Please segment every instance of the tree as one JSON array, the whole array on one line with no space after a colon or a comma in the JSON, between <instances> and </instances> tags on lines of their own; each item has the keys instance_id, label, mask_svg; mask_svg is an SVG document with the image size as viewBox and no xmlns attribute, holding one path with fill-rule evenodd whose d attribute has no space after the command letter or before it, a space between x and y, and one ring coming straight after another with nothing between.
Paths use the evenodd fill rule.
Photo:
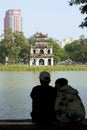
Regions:
<instances>
[{"instance_id":1,"label":"tree","mask_svg":"<svg viewBox=\"0 0 87 130\"><path fill-rule=\"evenodd\" d=\"M23 33L24 32L16 32L13 34L14 42L17 46L21 46L21 48L24 44L28 44L28 42L26 38Z\"/></svg>"},{"instance_id":2,"label":"tree","mask_svg":"<svg viewBox=\"0 0 87 130\"><path fill-rule=\"evenodd\" d=\"M83 39L82 37L78 40L74 41L70 44L65 45L64 49L65 53L65 57L66 59L69 58L72 60L76 62L86 63L87 61L87 39Z\"/></svg>"},{"instance_id":3,"label":"tree","mask_svg":"<svg viewBox=\"0 0 87 130\"><path fill-rule=\"evenodd\" d=\"M6 55L5 47L1 45L0 46L0 63L3 64L5 63L5 59Z\"/></svg>"},{"instance_id":4,"label":"tree","mask_svg":"<svg viewBox=\"0 0 87 130\"><path fill-rule=\"evenodd\" d=\"M28 43L34 45L35 43L35 35L34 35L29 38L28 39Z\"/></svg>"},{"instance_id":5,"label":"tree","mask_svg":"<svg viewBox=\"0 0 87 130\"><path fill-rule=\"evenodd\" d=\"M26 60L28 61L29 57L29 46L28 42L23 33L24 32L17 32L11 33L13 32L9 31L5 34L7 35L0 41L0 63L4 64L5 62L6 57L8 57L8 61L10 64L19 63L22 61L23 60L21 59Z\"/></svg>"},{"instance_id":6,"label":"tree","mask_svg":"<svg viewBox=\"0 0 87 130\"><path fill-rule=\"evenodd\" d=\"M0 40L0 63L3 64L5 63L5 59L8 55L8 42L6 40L2 40L1 42Z\"/></svg>"},{"instance_id":7,"label":"tree","mask_svg":"<svg viewBox=\"0 0 87 130\"><path fill-rule=\"evenodd\" d=\"M76 59L78 55L80 47L79 49L78 47L79 45L78 40L73 41L71 44L66 44L64 48L65 53L64 58L65 60L69 58L70 59L74 61L78 60Z\"/></svg>"},{"instance_id":8,"label":"tree","mask_svg":"<svg viewBox=\"0 0 87 130\"><path fill-rule=\"evenodd\" d=\"M9 55L8 53L9 62L12 64L19 63L19 54L21 50L21 47L19 45L18 47L13 44L14 45L10 46Z\"/></svg>"},{"instance_id":9,"label":"tree","mask_svg":"<svg viewBox=\"0 0 87 130\"><path fill-rule=\"evenodd\" d=\"M70 6L75 5L81 5L79 9L82 14L87 14L87 0L72 0L70 1L69 2ZM87 27L87 18L86 16L84 20L81 24L80 27L83 27L81 28L86 27Z\"/></svg>"},{"instance_id":10,"label":"tree","mask_svg":"<svg viewBox=\"0 0 87 130\"><path fill-rule=\"evenodd\" d=\"M63 56L64 51L63 50L56 41L51 38L49 38L48 42L50 43L48 44L53 46L53 52L54 64L57 64L60 60L61 62L61 60Z\"/></svg>"},{"instance_id":11,"label":"tree","mask_svg":"<svg viewBox=\"0 0 87 130\"><path fill-rule=\"evenodd\" d=\"M29 60L30 48L29 44L25 44L21 49L19 56L21 60L21 62L25 63L24 64L28 63L29 65Z\"/></svg>"}]
</instances>

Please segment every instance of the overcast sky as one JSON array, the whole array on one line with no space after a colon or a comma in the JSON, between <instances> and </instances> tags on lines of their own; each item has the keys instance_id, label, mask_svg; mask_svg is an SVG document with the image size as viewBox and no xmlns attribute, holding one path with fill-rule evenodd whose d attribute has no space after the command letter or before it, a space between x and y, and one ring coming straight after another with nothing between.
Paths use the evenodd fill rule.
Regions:
<instances>
[{"instance_id":1,"label":"overcast sky","mask_svg":"<svg viewBox=\"0 0 87 130\"><path fill-rule=\"evenodd\" d=\"M9 9L20 9L23 19L23 29L24 35L28 38L37 32L41 32L44 34L48 34L48 36L60 41L68 37L71 37L77 39L82 35L85 35L83 36L87 37L87 29L85 28L83 29L79 28L79 25L85 16L80 13L78 6L74 6L70 7L68 4L68 0L1 0L0 3L0 35L3 34L4 26L4 22L5 12Z\"/></svg>"}]
</instances>

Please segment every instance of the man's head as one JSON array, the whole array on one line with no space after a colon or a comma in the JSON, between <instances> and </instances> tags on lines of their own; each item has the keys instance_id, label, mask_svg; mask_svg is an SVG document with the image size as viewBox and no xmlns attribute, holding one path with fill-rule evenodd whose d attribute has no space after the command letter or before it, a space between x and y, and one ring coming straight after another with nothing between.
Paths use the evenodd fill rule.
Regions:
<instances>
[{"instance_id":1,"label":"man's head","mask_svg":"<svg viewBox=\"0 0 87 130\"><path fill-rule=\"evenodd\" d=\"M58 90L59 89L64 86L68 84L68 80L64 78L60 78L56 80L55 82L55 86Z\"/></svg>"},{"instance_id":2,"label":"man's head","mask_svg":"<svg viewBox=\"0 0 87 130\"><path fill-rule=\"evenodd\" d=\"M42 71L39 76L39 77L41 84L49 84L51 79L50 78L50 73L45 71Z\"/></svg>"}]
</instances>

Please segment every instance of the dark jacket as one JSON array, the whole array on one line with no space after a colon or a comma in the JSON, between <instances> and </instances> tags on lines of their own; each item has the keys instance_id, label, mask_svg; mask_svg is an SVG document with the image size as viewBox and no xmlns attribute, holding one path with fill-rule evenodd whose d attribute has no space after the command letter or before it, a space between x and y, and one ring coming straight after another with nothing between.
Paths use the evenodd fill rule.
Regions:
<instances>
[{"instance_id":1,"label":"dark jacket","mask_svg":"<svg viewBox=\"0 0 87 130\"><path fill-rule=\"evenodd\" d=\"M77 90L68 85L61 87L58 91L57 97L55 102L55 106L56 116L57 120L64 123L71 122L77 122L83 120L85 117L85 109L81 99L79 96L79 94Z\"/></svg>"},{"instance_id":2,"label":"dark jacket","mask_svg":"<svg viewBox=\"0 0 87 130\"><path fill-rule=\"evenodd\" d=\"M35 86L32 90L31 94L30 95L32 99L32 109L31 116L33 121L38 122L44 122L42 123L46 122L50 122L54 120L55 120L54 104L55 103L56 95L57 92L56 89L51 86L47 86L39 85L37 86Z\"/></svg>"}]
</instances>

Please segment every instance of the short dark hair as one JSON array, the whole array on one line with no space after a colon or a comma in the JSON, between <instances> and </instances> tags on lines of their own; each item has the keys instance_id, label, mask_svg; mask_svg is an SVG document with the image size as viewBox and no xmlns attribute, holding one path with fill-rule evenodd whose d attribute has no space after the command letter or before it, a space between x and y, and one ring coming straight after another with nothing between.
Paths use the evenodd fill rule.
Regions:
<instances>
[{"instance_id":1,"label":"short dark hair","mask_svg":"<svg viewBox=\"0 0 87 130\"><path fill-rule=\"evenodd\" d=\"M56 80L55 83L55 84L59 83L62 87L63 86L68 84L68 80L64 78L60 78Z\"/></svg>"}]
</instances>

